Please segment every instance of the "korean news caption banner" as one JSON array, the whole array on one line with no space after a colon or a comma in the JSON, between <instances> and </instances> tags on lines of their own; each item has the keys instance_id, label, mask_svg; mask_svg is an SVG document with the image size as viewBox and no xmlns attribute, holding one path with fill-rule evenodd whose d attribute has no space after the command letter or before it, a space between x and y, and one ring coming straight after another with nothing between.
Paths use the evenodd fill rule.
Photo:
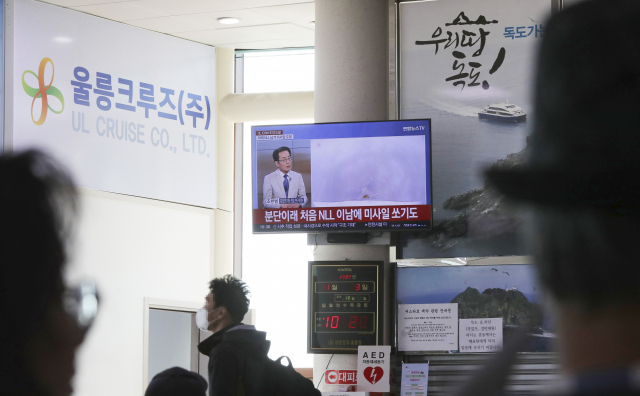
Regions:
<instances>
[{"instance_id":1,"label":"korean news caption banner","mask_svg":"<svg viewBox=\"0 0 640 396\"><path fill-rule=\"evenodd\" d=\"M7 60L11 65L6 79L11 86L12 110L6 126L8 147L15 150L37 147L49 152L70 169L78 185L82 187L207 207L216 207L216 89L215 48L199 44L31 0L9 0L7 18L13 30L7 32Z\"/></svg>"},{"instance_id":2,"label":"korean news caption banner","mask_svg":"<svg viewBox=\"0 0 640 396\"><path fill-rule=\"evenodd\" d=\"M484 169L493 166L510 166L523 160L531 123L529 118L533 110L531 88L536 51L545 33L545 21L552 11L549 0L450 0L444 1L404 2L399 4L400 54L400 118L405 119L430 118L437 129L432 140L434 230L420 236L404 235L402 255L413 258L524 255L529 254L519 240L522 213L505 205L500 194L485 185Z\"/></svg>"},{"instance_id":3,"label":"korean news caption banner","mask_svg":"<svg viewBox=\"0 0 640 396\"><path fill-rule=\"evenodd\" d=\"M253 231L257 233L281 232L348 231L390 230L399 229L423 230L431 228L430 141L430 120L267 126L252 126Z\"/></svg>"}]
</instances>

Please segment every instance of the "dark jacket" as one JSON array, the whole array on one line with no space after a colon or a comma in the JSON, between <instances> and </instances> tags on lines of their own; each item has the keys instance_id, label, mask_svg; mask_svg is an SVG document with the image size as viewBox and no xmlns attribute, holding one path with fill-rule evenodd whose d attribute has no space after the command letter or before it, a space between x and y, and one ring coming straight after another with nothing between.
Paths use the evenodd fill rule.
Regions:
<instances>
[{"instance_id":1,"label":"dark jacket","mask_svg":"<svg viewBox=\"0 0 640 396\"><path fill-rule=\"evenodd\" d=\"M266 333L255 330L254 326L239 324L234 324L219 331L199 344L198 348L201 353L209 356L208 372L209 376L209 396L236 396L238 388L238 382L242 381L244 389L246 395L256 395L263 394L268 382L261 363L266 357L270 347L270 341L266 340Z\"/></svg>"}]
</instances>

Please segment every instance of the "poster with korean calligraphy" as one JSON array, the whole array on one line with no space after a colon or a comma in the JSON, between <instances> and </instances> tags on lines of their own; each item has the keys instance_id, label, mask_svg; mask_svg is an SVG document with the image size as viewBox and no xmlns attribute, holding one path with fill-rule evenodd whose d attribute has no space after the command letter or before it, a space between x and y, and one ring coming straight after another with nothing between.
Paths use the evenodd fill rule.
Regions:
<instances>
[{"instance_id":1,"label":"poster with korean calligraphy","mask_svg":"<svg viewBox=\"0 0 640 396\"><path fill-rule=\"evenodd\" d=\"M530 118L532 111L531 88L536 50L544 35L546 18L551 14L551 2L547 0L490 0L485 1L449 0L399 3L399 22L400 79L399 98L401 119L432 118L432 144L433 230L402 236L400 258L472 257L528 254L518 239L524 216L517 209L508 205L497 192L486 186L483 171L491 166L512 166L522 162L526 154L527 139L531 126Z\"/></svg>"},{"instance_id":2,"label":"poster with korean calligraphy","mask_svg":"<svg viewBox=\"0 0 640 396\"><path fill-rule=\"evenodd\" d=\"M35 147L50 153L67 167L80 187L206 207L216 207L216 48L195 43L44 3L28 0L7 0L6 58L5 150L22 150Z\"/></svg>"}]
</instances>

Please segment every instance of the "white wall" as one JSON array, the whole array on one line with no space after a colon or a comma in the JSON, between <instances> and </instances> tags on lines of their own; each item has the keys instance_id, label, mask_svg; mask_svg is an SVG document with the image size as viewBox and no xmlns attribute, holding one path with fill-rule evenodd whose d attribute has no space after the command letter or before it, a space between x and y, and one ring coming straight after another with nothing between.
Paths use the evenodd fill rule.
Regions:
<instances>
[{"instance_id":1,"label":"white wall","mask_svg":"<svg viewBox=\"0 0 640 396\"><path fill-rule=\"evenodd\" d=\"M193 313L188 312L157 310L159 309L151 309L149 313L149 344L148 383L159 373L167 369L174 367L180 367L186 370L191 370L191 337L193 317Z\"/></svg>"},{"instance_id":2,"label":"white wall","mask_svg":"<svg viewBox=\"0 0 640 396\"><path fill-rule=\"evenodd\" d=\"M87 277L94 279L98 284L101 297L98 317L77 355L77 371L75 381L76 396L141 396L143 388L143 297L183 301L204 302L213 263L213 210L89 190L81 190L82 215L79 219L74 257L68 271L69 282Z\"/></svg>"}]
</instances>

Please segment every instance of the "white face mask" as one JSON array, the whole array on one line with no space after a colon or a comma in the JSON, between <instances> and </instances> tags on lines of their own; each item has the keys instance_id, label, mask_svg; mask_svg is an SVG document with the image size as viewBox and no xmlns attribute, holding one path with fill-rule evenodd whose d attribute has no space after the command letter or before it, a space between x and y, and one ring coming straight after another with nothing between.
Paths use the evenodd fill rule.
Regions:
<instances>
[{"instance_id":1,"label":"white face mask","mask_svg":"<svg viewBox=\"0 0 640 396\"><path fill-rule=\"evenodd\" d=\"M196 316L196 324L201 330L205 331L209 331L209 326L216 321L209 321L208 318L208 312L204 306L197 311Z\"/></svg>"}]
</instances>

